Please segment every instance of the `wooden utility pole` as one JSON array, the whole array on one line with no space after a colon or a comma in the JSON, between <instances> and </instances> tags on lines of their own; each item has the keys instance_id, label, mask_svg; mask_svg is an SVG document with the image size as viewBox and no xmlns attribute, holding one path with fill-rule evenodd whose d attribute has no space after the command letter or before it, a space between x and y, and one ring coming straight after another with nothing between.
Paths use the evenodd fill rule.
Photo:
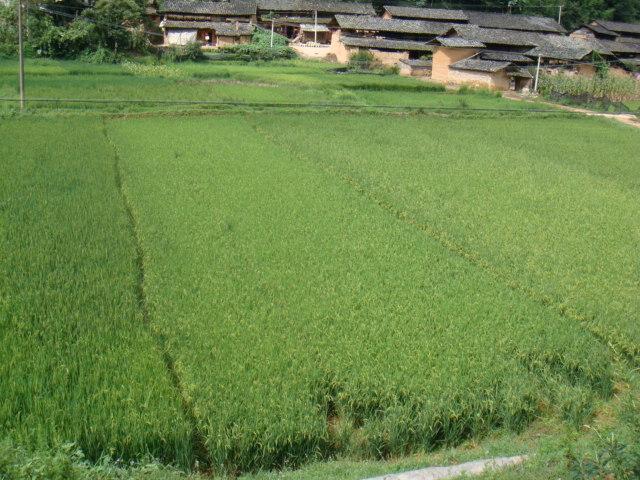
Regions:
<instances>
[{"instance_id":1,"label":"wooden utility pole","mask_svg":"<svg viewBox=\"0 0 640 480\"><path fill-rule=\"evenodd\" d=\"M22 0L18 0L17 4L18 12L18 37L19 59L19 85L20 105L20 109L24 111L25 105L24 80L24 69L23 36Z\"/></svg>"},{"instance_id":2,"label":"wooden utility pole","mask_svg":"<svg viewBox=\"0 0 640 480\"><path fill-rule=\"evenodd\" d=\"M271 27L270 44L270 48L273 48L274 40L274 19L272 16L271 21Z\"/></svg>"}]
</instances>

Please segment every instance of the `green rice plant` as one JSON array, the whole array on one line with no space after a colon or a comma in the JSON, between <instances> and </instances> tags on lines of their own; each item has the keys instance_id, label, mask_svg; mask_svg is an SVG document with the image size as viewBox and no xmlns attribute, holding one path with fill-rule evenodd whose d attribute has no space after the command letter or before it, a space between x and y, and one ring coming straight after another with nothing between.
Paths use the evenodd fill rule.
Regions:
<instances>
[{"instance_id":1,"label":"green rice plant","mask_svg":"<svg viewBox=\"0 0 640 480\"><path fill-rule=\"evenodd\" d=\"M308 138L320 120L331 122L341 117L259 115L180 119L152 119L109 122L108 131L122 160L124 189L131 202L144 254L145 282L152 328L165 338L216 470L230 472L291 466L340 453L381 458L449 445L502 428L519 431L542 412L542 406L559 403L570 417L580 415L581 396L607 396L612 392L608 350L577 323L513 289L406 221L374 201L335 164L317 155L322 144L331 160L341 145L328 146L322 137ZM347 156L375 157L382 145L370 143ZM383 117L348 117L343 121L379 127ZM412 135L425 135L421 120L411 124L411 128ZM152 141L157 131L163 131L163 143Z\"/></svg>"},{"instance_id":2,"label":"green rice plant","mask_svg":"<svg viewBox=\"0 0 640 480\"><path fill-rule=\"evenodd\" d=\"M312 130L301 127L298 117L279 117L279 122L259 121L260 128L321 164L352 180L371 200L383 204L391 212L402 217L453 252L491 273L493 278L524 295L563 314L617 349L637 358L640 353L640 331L637 327L640 309L640 287L638 283L636 251L638 246L640 167L636 159L640 146L640 135L628 127L608 125L597 119L551 119L516 122L499 119L467 119L444 123L437 119L400 118L390 122L385 118L342 118L338 116L319 116Z\"/></svg>"},{"instance_id":3,"label":"green rice plant","mask_svg":"<svg viewBox=\"0 0 640 480\"><path fill-rule=\"evenodd\" d=\"M126 461L147 455L188 468L192 464L191 427L182 414L180 402L162 360L162 355L144 323L135 292L138 275L135 260L135 249L113 168L113 153L102 132L100 121L89 119L25 119L0 122L0 251L0 435L30 450L56 448L72 441L93 462L106 455Z\"/></svg>"}]
</instances>

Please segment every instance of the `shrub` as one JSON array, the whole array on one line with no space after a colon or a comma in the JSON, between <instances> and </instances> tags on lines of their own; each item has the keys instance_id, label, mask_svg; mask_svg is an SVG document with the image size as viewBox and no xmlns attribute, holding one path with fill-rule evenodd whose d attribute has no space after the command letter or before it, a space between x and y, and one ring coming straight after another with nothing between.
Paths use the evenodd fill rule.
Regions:
<instances>
[{"instance_id":1,"label":"shrub","mask_svg":"<svg viewBox=\"0 0 640 480\"><path fill-rule=\"evenodd\" d=\"M184 46L173 46L166 48L163 52L162 57L166 60L173 62L196 61L201 61L206 58L202 51L200 43L192 42Z\"/></svg>"},{"instance_id":2,"label":"shrub","mask_svg":"<svg viewBox=\"0 0 640 480\"><path fill-rule=\"evenodd\" d=\"M267 30L256 28L252 36L251 44L253 44L270 47L271 45L271 32ZM278 34L274 32L273 37L273 47L281 47L288 46L288 40L285 36Z\"/></svg>"},{"instance_id":3,"label":"shrub","mask_svg":"<svg viewBox=\"0 0 640 480\"><path fill-rule=\"evenodd\" d=\"M355 69L361 69L368 70L372 69L376 66L376 62L374 56L370 51L366 50L360 50L352 54L349 59L349 66Z\"/></svg>"},{"instance_id":4,"label":"shrub","mask_svg":"<svg viewBox=\"0 0 640 480\"><path fill-rule=\"evenodd\" d=\"M98 64L112 64L119 63L125 59L125 55L116 52L107 48L99 47L95 50L86 50L80 55L78 57L81 61L89 63Z\"/></svg>"},{"instance_id":5,"label":"shrub","mask_svg":"<svg viewBox=\"0 0 640 480\"><path fill-rule=\"evenodd\" d=\"M272 48L259 44L242 44L240 45L231 45L218 49L225 59L248 61L257 61L262 60L267 61L296 58L297 55L293 49L287 46L280 46Z\"/></svg>"}]
</instances>

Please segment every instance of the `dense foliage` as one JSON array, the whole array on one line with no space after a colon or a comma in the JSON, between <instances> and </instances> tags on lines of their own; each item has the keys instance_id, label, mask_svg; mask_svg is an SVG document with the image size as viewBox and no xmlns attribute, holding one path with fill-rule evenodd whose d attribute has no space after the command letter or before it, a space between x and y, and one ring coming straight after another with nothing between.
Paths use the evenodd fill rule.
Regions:
<instances>
[{"instance_id":1,"label":"dense foliage","mask_svg":"<svg viewBox=\"0 0 640 480\"><path fill-rule=\"evenodd\" d=\"M25 52L31 56L43 56L59 58L77 58L82 57L89 61L104 62L118 61L121 53L146 51L150 45L146 32L147 22L143 14L145 8L141 0L98 0L89 8L83 8L72 2L29 2L29 7L25 12ZM16 6L15 1L8 4L0 4L0 55L15 55L17 51Z\"/></svg>"}]
</instances>

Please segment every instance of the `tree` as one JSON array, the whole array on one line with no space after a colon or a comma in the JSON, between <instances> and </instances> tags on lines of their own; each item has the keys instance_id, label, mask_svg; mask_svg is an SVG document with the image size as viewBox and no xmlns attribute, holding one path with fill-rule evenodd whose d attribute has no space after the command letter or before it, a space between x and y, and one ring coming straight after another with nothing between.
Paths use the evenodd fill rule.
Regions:
<instances>
[{"instance_id":1,"label":"tree","mask_svg":"<svg viewBox=\"0 0 640 480\"><path fill-rule=\"evenodd\" d=\"M121 50L133 50L144 46L143 17L143 7L134 0L98 0L93 8L87 10L82 14L94 22L98 46L116 51Z\"/></svg>"}]
</instances>

